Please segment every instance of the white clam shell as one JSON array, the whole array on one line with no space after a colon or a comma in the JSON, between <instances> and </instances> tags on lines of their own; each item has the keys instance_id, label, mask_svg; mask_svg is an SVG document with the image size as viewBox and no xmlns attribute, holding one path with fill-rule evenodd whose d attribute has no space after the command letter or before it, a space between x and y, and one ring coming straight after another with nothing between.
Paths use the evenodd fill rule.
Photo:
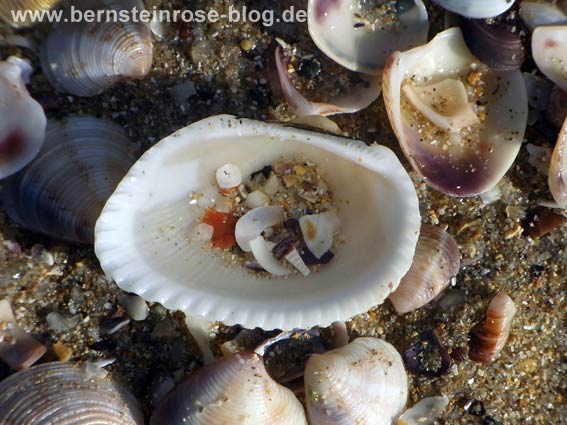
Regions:
<instances>
[{"instance_id":1,"label":"white clam shell","mask_svg":"<svg viewBox=\"0 0 567 425\"><path fill-rule=\"evenodd\" d=\"M79 96L90 97L101 93L117 82L124 79L140 79L145 77L151 68L153 57L151 31L148 24L131 21L125 22L106 22L102 23L68 22L59 23L48 35L41 47L41 65L46 76L55 88ZM102 9L120 11L135 7L139 10L145 10L141 0L128 0L124 2L117 0L91 0L80 3L82 7L96 11Z\"/></svg>"},{"instance_id":2,"label":"white clam shell","mask_svg":"<svg viewBox=\"0 0 567 425\"><path fill-rule=\"evenodd\" d=\"M134 162L134 156L129 152L130 143L126 134L122 128L114 124L92 117L72 117L62 122L51 121L48 125L44 146L35 160L19 173L6 180L3 195L3 203L10 218L25 228L64 240L87 243L93 243L94 224L104 204L120 180Z\"/></svg>"},{"instance_id":3,"label":"white clam shell","mask_svg":"<svg viewBox=\"0 0 567 425\"><path fill-rule=\"evenodd\" d=\"M567 91L567 25L563 26L544 26L536 28L532 34L532 54L535 62L541 72L564 91Z\"/></svg>"},{"instance_id":4,"label":"white clam shell","mask_svg":"<svg viewBox=\"0 0 567 425\"><path fill-rule=\"evenodd\" d=\"M389 149L376 145L368 146L356 141L297 129L282 125L258 122L224 115L203 120L179 131L155 145L132 168L107 203L97 223L95 250L104 271L123 288L170 308L204 316L209 320L254 327L288 329L323 325L361 313L382 302L408 270L413 256L420 224L418 201L412 182L397 158ZM226 266L220 257L204 251L199 244L191 244L186 232L200 216L188 205L189 192L204 192L215 183L214 173L220 165L230 162L238 166L244 177L282 158L296 156L312 160L320 166L335 197L341 222L341 234L345 240L333 261L307 278L301 276L267 279L254 278L245 270Z\"/></svg>"},{"instance_id":5,"label":"white clam shell","mask_svg":"<svg viewBox=\"0 0 567 425\"><path fill-rule=\"evenodd\" d=\"M12 26L17 28L20 27L25 27L35 24L28 16L24 16L28 18L23 21L19 19L15 19L14 13L30 11L36 12L51 9L61 1L59 0L3 0L0 3L0 18Z\"/></svg>"},{"instance_id":6,"label":"white clam shell","mask_svg":"<svg viewBox=\"0 0 567 425\"><path fill-rule=\"evenodd\" d=\"M431 0L435 3L450 11L466 17L481 19L494 17L499 15L511 8L514 4L516 0Z\"/></svg>"},{"instance_id":7,"label":"white clam shell","mask_svg":"<svg viewBox=\"0 0 567 425\"><path fill-rule=\"evenodd\" d=\"M40 104L31 97L25 86L31 72L31 66L27 62L15 57L11 57L6 61L0 63L0 180L18 171L31 162L38 153L44 141L46 124L46 116Z\"/></svg>"},{"instance_id":8,"label":"white clam shell","mask_svg":"<svg viewBox=\"0 0 567 425\"><path fill-rule=\"evenodd\" d=\"M93 378L83 363L59 363L55 362L35 366L25 371L17 373L0 382L0 423L15 425L65 425L88 424L123 425L143 425L143 415L137 401L129 391L113 380Z\"/></svg>"},{"instance_id":9,"label":"white clam shell","mask_svg":"<svg viewBox=\"0 0 567 425\"><path fill-rule=\"evenodd\" d=\"M351 424L368 425L392 425L405 407L408 395L408 387L407 376L401 356L392 345L380 339L364 337L357 339L345 346L321 355L313 354L308 361L304 376L308 417L310 425L347 425Z\"/></svg>"},{"instance_id":10,"label":"white clam shell","mask_svg":"<svg viewBox=\"0 0 567 425\"><path fill-rule=\"evenodd\" d=\"M460 132L449 132L438 127L432 132L421 130L421 124L427 126L430 121L422 119L413 125L402 107L402 88L403 84L429 85L446 79L461 78L476 68L480 62L469 51L458 28L452 28L440 33L427 44L405 52L397 52L392 55L384 72L383 93L391 125L406 156L414 168L431 187L453 196L473 196L487 191L496 185L513 163L520 149L527 124L528 102L525 84L520 71L498 72L489 70L482 74L487 86L486 118L479 129L463 143ZM452 136L457 136L456 142Z\"/></svg>"},{"instance_id":11,"label":"white clam shell","mask_svg":"<svg viewBox=\"0 0 567 425\"><path fill-rule=\"evenodd\" d=\"M150 425L261 425L307 425L302 405L295 397L292 391L276 383L269 375L264 365L262 357L254 353L244 352L224 357L204 367L187 378L168 394L152 415Z\"/></svg>"},{"instance_id":12,"label":"white clam shell","mask_svg":"<svg viewBox=\"0 0 567 425\"><path fill-rule=\"evenodd\" d=\"M384 28L378 25L373 29L358 25L359 21L355 15L362 13L355 0L308 0L308 24L310 35L319 49L337 63L351 70L371 74L379 74L384 66L390 53L397 50L404 50L426 43L429 26L427 11L421 0L415 0L412 8L396 16L399 20L397 28Z\"/></svg>"},{"instance_id":13,"label":"white clam shell","mask_svg":"<svg viewBox=\"0 0 567 425\"><path fill-rule=\"evenodd\" d=\"M567 136L567 116L561 130L555 147L553 152L549 170L549 187L555 201L561 208L567 208Z\"/></svg>"}]
</instances>

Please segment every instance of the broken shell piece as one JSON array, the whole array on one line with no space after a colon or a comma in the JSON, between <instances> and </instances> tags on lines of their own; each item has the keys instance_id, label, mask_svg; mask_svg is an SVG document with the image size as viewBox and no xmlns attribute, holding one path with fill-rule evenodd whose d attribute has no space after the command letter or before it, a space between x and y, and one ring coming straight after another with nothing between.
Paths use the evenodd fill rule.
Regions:
<instances>
[{"instance_id":1,"label":"broken shell piece","mask_svg":"<svg viewBox=\"0 0 567 425\"><path fill-rule=\"evenodd\" d=\"M20 170L34 159L39 152L45 138L46 117L41 105L30 96L25 85L29 80L32 69L29 63L13 56L6 61L0 63L0 180Z\"/></svg>"},{"instance_id":2,"label":"broken shell piece","mask_svg":"<svg viewBox=\"0 0 567 425\"><path fill-rule=\"evenodd\" d=\"M234 189L239 187L242 182L242 176L239 168L232 164L226 164L219 168L216 172L216 180L219 187L223 193Z\"/></svg>"},{"instance_id":3,"label":"broken shell piece","mask_svg":"<svg viewBox=\"0 0 567 425\"><path fill-rule=\"evenodd\" d=\"M276 63L280 83L290 111L298 117L313 116L328 116L343 113L353 113L366 108L376 100L381 93L382 75L372 76L360 76L360 82L355 89L348 93L328 100L325 102L315 102L311 101L298 91L295 86L288 71L289 57L285 55L281 46L278 46L275 53Z\"/></svg>"},{"instance_id":4,"label":"broken shell piece","mask_svg":"<svg viewBox=\"0 0 567 425\"><path fill-rule=\"evenodd\" d=\"M335 233L339 230L340 224L340 220L335 211L329 211L324 213L304 216L302 216L299 220L300 225L304 240L309 250L316 258L320 259L332 246Z\"/></svg>"},{"instance_id":5,"label":"broken shell piece","mask_svg":"<svg viewBox=\"0 0 567 425\"><path fill-rule=\"evenodd\" d=\"M421 228L419 239L411 268L401 281L397 290L388 297L400 315L417 309L428 303L438 295L449 285L451 280L458 272L460 268L460 255L458 245L450 234L437 227L424 224Z\"/></svg>"},{"instance_id":6,"label":"broken shell piece","mask_svg":"<svg viewBox=\"0 0 567 425\"><path fill-rule=\"evenodd\" d=\"M495 17L503 13L509 9L514 5L515 0L431 0L435 3L446 9L459 15L471 18L483 19Z\"/></svg>"},{"instance_id":7,"label":"broken shell piece","mask_svg":"<svg viewBox=\"0 0 567 425\"><path fill-rule=\"evenodd\" d=\"M337 63L351 70L371 74L379 74L384 66L390 53L396 50L403 50L426 43L429 26L427 11L421 0L414 0L390 2L369 2L358 0L309 0L307 6L309 34L319 49Z\"/></svg>"},{"instance_id":8,"label":"broken shell piece","mask_svg":"<svg viewBox=\"0 0 567 425\"><path fill-rule=\"evenodd\" d=\"M411 408L406 411L398 420L398 425L429 425L434 423L436 419L440 417L449 402L448 396L443 395L441 396L431 397L425 398L421 400Z\"/></svg>"},{"instance_id":9,"label":"broken shell piece","mask_svg":"<svg viewBox=\"0 0 567 425\"><path fill-rule=\"evenodd\" d=\"M529 1L523 0L520 5L520 15L525 24L531 29L541 26L556 25L563 25L567 24L567 15L558 4L545 1Z\"/></svg>"},{"instance_id":10,"label":"broken shell piece","mask_svg":"<svg viewBox=\"0 0 567 425\"><path fill-rule=\"evenodd\" d=\"M532 54L535 62L541 72L552 81L565 91L567 91L567 25L565 26L543 26L535 29L532 34Z\"/></svg>"},{"instance_id":11,"label":"broken shell piece","mask_svg":"<svg viewBox=\"0 0 567 425\"><path fill-rule=\"evenodd\" d=\"M559 134L557 142L552 155L549 171L549 187L554 199L561 208L567 208L567 116Z\"/></svg>"},{"instance_id":12,"label":"broken shell piece","mask_svg":"<svg viewBox=\"0 0 567 425\"><path fill-rule=\"evenodd\" d=\"M57 5L60 0L3 0L0 4L0 18L13 27L18 28L31 26L37 22L31 19L37 13L41 13L41 11L46 11ZM35 13L31 17L29 12ZM16 19L17 17L21 19Z\"/></svg>"},{"instance_id":13,"label":"broken shell piece","mask_svg":"<svg viewBox=\"0 0 567 425\"><path fill-rule=\"evenodd\" d=\"M253 209L248 212L239 219L236 224L235 233L236 241L241 249L246 252L251 252L250 242L259 236L265 229L282 223L286 217L283 208L278 205L274 206L266 206Z\"/></svg>"},{"instance_id":14,"label":"broken shell piece","mask_svg":"<svg viewBox=\"0 0 567 425\"><path fill-rule=\"evenodd\" d=\"M270 203L270 198L265 193L260 190L256 190L248 195L245 202L249 208L254 209L261 207L266 206Z\"/></svg>"},{"instance_id":15,"label":"broken shell piece","mask_svg":"<svg viewBox=\"0 0 567 425\"><path fill-rule=\"evenodd\" d=\"M309 328L317 325L326 326L337 320L345 320L383 302L410 267L420 227L419 205L414 185L395 154L387 148L279 124L261 122L224 115L209 118L185 128L158 143L142 156L117 188L97 222L95 251L105 272L124 290L136 293L153 302L159 302L167 308L201 315L211 321L223 321L226 325L239 324L248 328L280 329ZM211 185L211 177L221 163L232 163L239 167L245 177L282 158L299 158L316 163L333 194L341 224L341 250L332 262L306 278L298 273L280 277L250 279L250 272L244 268L227 266L223 258L188 240L187 234L192 225L202 217L200 210L191 207L187 201L189 192L202 193ZM251 224L252 231L245 232L245 240L251 240L259 236L266 224ZM280 208L274 215L279 222L284 216ZM371 262L359 252L373 252ZM326 252L321 259L329 260L333 255Z\"/></svg>"},{"instance_id":16,"label":"broken shell piece","mask_svg":"<svg viewBox=\"0 0 567 425\"><path fill-rule=\"evenodd\" d=\"M512 321L516 311L516 307L514 302L505 292L499 292L491 302L488 308L484 324L472 330L470 334L470 345L469 356L472 361L485 363L494 361L502 350L508 338L511 328Z\"/></svg>"},{"instance_id":17,"label":"broken shell piece","mask_svg":"<svg viewBox=\"0 0 567 425\"><path fill-rule=\"evenodd\" d=\"M27 369L40 359L46 353L46 347L26 332L16 323L14 315L8 300L0 300L0 358L11 368L17 370Z\"/></svg>"},{"instance_id":18,"label":"broken shell piece","mask_svg":"<svg viewBox=\"0 0 567 425\"><path fill-rule=\"evenodd\" d=\"M249 242L250 249L259 265L265 270L275 276L287 276L291 271L274 258L265 240L262 236L259 236Z\"/></svg>"},{"instance_id":19,"label":"broken shell piece","mask_svg":"<svg viewBox=\"0 0 567 425\"><path fill-rule=\"evenodd\" d=\"M310 425L358 424L363 425L391 425L401 412L407 402L408 390L407 377L401 356L392 345L380 339L364 337L355 339L352 343L324 354L313 354L308 361L304 374L307 411Z\"/></svg>"},{"instance_id":20,"label":"broken shell piece","mask_svg":"<svg viewBox=\"0 0 567 425\"><path fill-rule=\"evenodd\" d=\"M214 231L214 227L208 224L204 223L200 223L191 229L189 235L189 239L192 241L207 242L211 240L213 236Z\"/></svg>"},{"instance_id":21,"label":"broken shell piece","mask_svg":"<svg viewBox=\"0 0 567 425\"><path fill-rule=\"evenodd\" d=\"M248 352L241 352L223 357L204 367L186 378L164 398L151 417L150 425L177 424L192 425L229 424L244 423L251 425L307 425L304 412L301 404L290 390L276 383L270 376L265 367L263 358L257 354Z\"/></svg>"},{"instance_id":22,"label":"broken shell piece","mask_svg":"<svg viewBox=\"0 0 567 425\"><path fill-rule=\"evenodd\" d=\"M384 98L391 125L406 156L414 168L424 179L428 185L446 194L454 196L474 196L489 190L502 178L514 161L520 149L528 119L528 103L525 85L520 71L498 72L489 69L470 53L458 28L452 28L438 34L430 43L405 52L393 53L384 72L383 89ZM422 93L428 96L428 102L419 102L410 95ZM453 108L444 108L446 104L458 105L459 114L455 118ZM467 98L463 98L462 83L465 87ZM472 112L477 116L477 121L471 116ZM443 93L437 93L437 88L442 89Z\"/></svg>"},{"instance_id":23,"label":"broken shell piece","mask_svg":"<svg viewBox=\"0 0 567 425\"><path fill-rule=\"evenodd\" d=\"M297 270L304 276L309 276L310 270L304 262L296 248L293 248L289 253L285 255L284 259L288 262Z\"/></svg>"}]
</instances>

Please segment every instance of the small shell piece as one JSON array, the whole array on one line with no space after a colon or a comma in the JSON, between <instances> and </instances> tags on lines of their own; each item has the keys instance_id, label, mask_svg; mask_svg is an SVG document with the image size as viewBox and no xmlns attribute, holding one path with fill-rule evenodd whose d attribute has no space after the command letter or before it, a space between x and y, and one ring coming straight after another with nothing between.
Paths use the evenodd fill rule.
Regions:
<instances>
[{"instance_id":1,"label":"small shell piece","mask_svg":"<svg viewBox=\"0 0 567 425\"><path fill-rule=\"evenodd\" d=\"M444 290L449 284L451 280L458 272L460 268L460 255L458 245L451 235L438 227L424 224L421 228L419 239L411 268L401 281L397 290L388 297L400 315L417 309L428 303Z\"/></svg>"},{"instance_id":2,"label":"small shell piece","mask_svg":"<svg viewBox=\"0 0 567 425\"><path fill-rule=\"evenodd\" d=\"M31 162L38 153L44 141L46 124L46 117L41 105L30 96L25 86L32 71L30 64L16 57L11 57L6 61L0 63L0 180L18 171Z\"/></svg>"},{"instance_id":3,"label":"small shell piece","mask_svg":"<svg viewBox=\"0 0 567 425\"><path fill-rule=\"evenodd\" d=\"M567 208L567 117L566 117L555 147L552 155L549 172L549 187L554 199L561 208Z\"/></svg>"},{"instance_id":4,"label":"small shell piece","mask_svg":"<svg viewBox=\"0 0 567 425\"><path fill-rule=\"evenodd\" d=\"M313 354L308 361L304 374L308 418L311 425L345 425L349 424L372 425L389 425L399 416L406 404L408 393L407 377L401 356L392 345L380 339L364 337L355 339L352 343L324 354Z\"/></svg>"},{"instance_id":5,"label":"small shell piece","mask_svg":"<svg viewBox=\"0 0 567 425\"><path fill-rule=\"evenodd\" d=\"M97 424L114 425L143 425L143 415L137 401L129 391L113 380L93 378L83 363L55 362L42 364L12 375L0 383L0 423L15 425L55 425Z\"/></svg>"},{"instance_id":6,"label":"small shell piece","mask_svg":"<svg viewBox=\"0 0 567 425\"><path fill-rule=\"evenodd\" d=\"M406 411L398 420L397 425L429 425L433 424L447 406L449 402L449 398L444 395L440 396L424 398L411 408Z\"/></svg>"},{"instance_id":7,"label":"small shell piece","mask_svg":"<svg viewBox=\"0 0 567 425\"><path fill-rule=\"evenodd\" d=\"M240 170L236 165L232 164L226 164L219 168L216 172L216 180L219 187L221 191L225 191L237 188L241 184L242 180L242 176Z\"/></svg>"},{"instance_id":8,"label":"small shell piece","mask_svg":"<svg viewBox=\"0 0 567 425\"><path fill-rule=\"evenodd\" d=\"M251 251L250 243L260 235L265 229L282 223L286 217L283 208L279 204L274 206L269 206L259 207L251 210L241 217L236 224L235 233L236 240L239 246L243 251L247 252Z\"/></svg>"},{"instance_id":9,"label":"small shell piece","mask_svg":"<svg viewBox=\"0 0 567 425\"><path fill-rule=\"evenodd\" d=\"M291 271L280 263L272 254L265 239L261 236L259 236L249 242L250 249L259 265L265 270L275 276L279 276L279 277L288 275Z\"/></svg>"},{"instance_id":10,"label":"small shell piece","mask_svg":"<svg viewBox=\"0 0 567 425\"><path fill-rule=\"evenodd\" d=\"M215 424L236 425L240 424L253 425L307 425L304 412L301 404L290 390L276 383L268 374L262 357L254 353L240 352L219 359L189 376L169 393L154 412L149 425L210 425Z\"/></svg>"},{"instance_id":11,"label":"small shell piece","mask_svg":"<svg viewBox=\"0 0 567 425\"><path fill-rule=\"evenodd\" d=\"M53 86L60 90L77 96L90 97L101 93L120 80L129 79L142 79L149 73L153 58L151 31L148 24L131 20L127 22L79 23L70 21L58 24L48 35L41 48L41 65L45 74ZM139 10L145 10L143 2L139 0L122 1L118 0L90 0L81 2L81 8L93 10L107 10L119 12L135 7Z\"/></svg>"},{"instance_id":12,"label":"small shell piece","mask_svg":"<svg viewBox=\"0 0 567 425\"><path fill-rule=\"evenodd\" d=\"M0 18L12 26L17 28L20 27L26 27L34 24L37 22L32 21L30 16L26 14L28 11L37 12L53 8L61 0L3 0L0 3ZM19 12L19 17L14 15Z\"/></svg>"},{"instance_id":13,"label":"small shell piece","mask_svg":"<svg viewBox=\"0 0 567 425\"><path fill-rule=\"evenodd\" d=\"M27 333L16 323L14 315L8 300L0 300L0 358L13 369L18 370L27 369L40 359L46 353L46 347Z\"/></svg>"},{"instance_id":14,"label":"small shell piece","mask_svg":"<svg viewBox=\"0 0 567 425\"><path fill-rule=\"evenodd\" d=\"M449 11L450 11L465 17L482 19L495 17L503 13L509 9L514 5L515 0L431 0Z\"/></svg>"},{"instance_id":15,"label":"small shell piece","mask_svg":"<svg viewBox=\"0 0 567 425\"><path fill-rule=\"evenodd\" d=\"M357 0L309 0L307 8L308 12L308 26L311 37L319 49L337 63L351 70L376 75L380 74L390 53L396 50L403 50L426 43L429 26L427 11L421 0L412 0L400 2L383 2L378 6L373 2Z\"/></svg>"},{"instance_id":16,"label":"small shell piece","mask_svg":"<svg viewBox=\"0 0 567 425\"><path fill-rule=\"evenodd\" d=\"M347 94L330 99L325 102L312 102L296 89L288 71L289 57L285 55L281 45L276 48L275 58L278 74L283 93L285 97L290 111L299 117L316 116L329 116L342 113L353 113L366 108L376 100L381 92L381 88L382 78L381 74L373 76L360 75L360 79L361 83L353 90Z\"/></svg>"},{"instance_id":17,"label":"small shell piece","mask_svg":"<svg viewBox=\"0 0 567 425\"><path fill-rule=\"evenodd\" d=\"M324 213L302 216L299 221L304 240L309 250L316 258L320 259L332 247L334 235L339 229L340 225L340 219L335 211L329 211Z\"/></svg>"},{"instance_id":18,"label":"small shell piece","mask_svg":"<svg viewBox=\"0 0 567 425\"><path fill-rule=\"evenodd\" d=\"M512 321L516 311L516 307L514 302L505 292L499 292L491 302L488 308L485 323L470 332L470 345L469 356L472 361L485 363L494 361L502 350L508 338L510 332Z\"/></svg>"},{"instance_id":19,"label":"small shell piece","mask_svg":"<svg viewBox=\"0 0 567 425\"><path fill-rule=\"evenodd\" d=\"M567 25L565 26L544 26L536 28L532 34L532 54L535 62L542 73L566 92L567 90Z\"/></svg>"},{"instance_id":20,"label":"small shell piece","mask_svg":"<svg viewBox=\"0 0 567 425\"><path fill-rule=\"evenodd\" d=\"M429 43L406 52L394 52L384 72L383 94L391 125L406 156L414 168L431 187L451 196L474 196L487 191L494 187L513 163L520 149L528 119L528 102L525 84L520 71L496 72L483 65L467 48L460 29L452 28L440 33ZM455 116L453 108L458 108L459 114ZM471 112L478 117L473 121ZM445 105L454 105L448 109Z\"/></svg>"},{"instance_id":21,"label":"small shell piece","mask_svg":"<svg viewBox=\"0 0 567 425\"><path fill-rule=\"evenodd\" d=\"M130 142L122 128L102 120L91 117L72 117L63 122L50 122L47 127L45 144L36 159L21 172L7 180L3 193L3 201L9 217L21 226L59 239L77 242L92 243L94 224L104 204L118 182L128 170L134 161L134 157L129 151Z\"/></svg>"}]
</instances>

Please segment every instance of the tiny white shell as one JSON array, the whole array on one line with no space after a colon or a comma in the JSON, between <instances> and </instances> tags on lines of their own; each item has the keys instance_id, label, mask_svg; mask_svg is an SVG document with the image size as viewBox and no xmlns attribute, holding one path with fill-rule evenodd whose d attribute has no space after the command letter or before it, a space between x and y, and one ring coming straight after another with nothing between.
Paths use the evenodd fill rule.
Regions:
<instances>
[{"instance_id":1,"label":"tiny white shell","mask_svg":"<svg viewBox=\"0 0 567 425\"><path fill-rule=\"evenodd\" d=\"M565 91L567 91L567 25L563 26L544 26L536 28L532 34L532 54L537 66L543 74Z\"/></svg>"},{"instance_id":2,"label":"tiny white shell","mask_svg":"<svg viewBox=\"0 0 567 425\"><path fill-rule=\"evenodd\" d=\"M319 259L332 247L334 235L338 230L340 226L340 219L335 211L329 211L324 213L302 216L299 221L304 240L309 250L314 255Z\"/></svg>"},{"instance_id":3,"label":"tiny white shell","mask_svg":"<svg viewBox=\"0 0 567 425\"><path fill-rule=\"evenodd\" d=\"M449 398L444 395L440 396L425 398L421 400L411 408L406 411L399 419L397 425L429 425L433 424L447 406L449 402Z\"/></svg>"},{"instance_id":4,"label":"tiny white shell","mask_svg":"<svg viewBox=\"0 0 567 425\"><path fill-rule=\"evenodd\" d=\"M158 143L142 156L122 181L106 205L97 223L95 250L104 271L124 290L142 295L147 301L157 301L166 307L204 316L207 320L242 325L248 328L281 329L306 328L348 318L384 301L410 267L420 227L418 200L412 181L393 152L380 145L368 146L360 142L325 134L311 132L278 124L260 122L223 115L201 121L179 131ZM234 163L246 176L284 157L311 160L320 167L334 196L341 222L341 235L346 241L333 261L308 277L290 275L283 278L251 279L249 271L236 267L227 267L220 257L187 240L187 233L191 225L202 216L187 201L189 192L202 193L214 182L214 172L223 163ZM371 261L359 252L370 253Z\"/></svg>"},{"instance_id":5,"label":"tiny white shell","mask_svg":"<svg viewBox=\"0 0 567 425\"><path fill-rule=\"evenodd\" d=\"M356 339L348 345L323 354L313 354L308 361L304 375L308 418L311 425L346 425L350 424L367 425L391 425L400 414L405 406L408 394L407 376L401 356L392 345L380 339L364 337Z\"/></svg>"},{"instance_id":6,"label":"tiny white shell","mask_svg":"<svg viewBox=\"0 0 567 425\"><path fill-rule=\"evenodd\" d=\"M242 177L240 169L236 165L232 164L226 164L219 168L216 172L216 180L218 185L220 189L232 189L236 188L240 185L242 181Z\"/></svg>"},{"instance_id":7,"label":"tiny white shell","mask_svg":"<svg viewBox=\"0 0 567 425\"><path fill-rule=\"evenodd\" d=\"M553 152L549 170L549 187L555 201L562 208L567 208L567 116L561 130Z\"/></svg>"},{"instance_id":8,"label":"tiny white shell","mask_svg":"<svg viewBox=\"0 0 567 425\"><path fill-rule=\"evenodd\" d=\"M516 0L431 0L446 9L450 11L466 17L480 19L490 18L502 14L513 6Z\"/></svg>"},{"instance_id":9,"label":"tiny white shell","mask_svg":"<svg viewBox=\"0 0 567 425\"><path fill-rule=\"evenodd\" d=\"M251 210L241 217L236 224L235 232L236 242L243 251L247 252L251 251L250 242L262 233L267 228L274 226L283 222L285 218L285 214L283 208L278 205L261 207Z\"/></svg>"},{"instance_id":10,"label":"tiny white shell","mask_svg":"<svg viewBox=\"0 0 567 425\"><path fill-rule=\"evenodd\" d=\"M262 236L259 236L249 242L250 249L259 265L265 270L275 276L285 276L291 273L289 269L283 266L272 254L265 240Z\"/></svg>"},{"instance_id":11,"label":"tiny white shell","mask_svg":"<svg viewBox=\"0 0 567 425\"><path fill-rule=\"evenodd\" d=\"M45 138L46 116L40 104L31 97L25 86L32 69L29 63L13 56L0 63L0 180L20 170L33 160L40 150Z\"/></svg>"}]
</instances>

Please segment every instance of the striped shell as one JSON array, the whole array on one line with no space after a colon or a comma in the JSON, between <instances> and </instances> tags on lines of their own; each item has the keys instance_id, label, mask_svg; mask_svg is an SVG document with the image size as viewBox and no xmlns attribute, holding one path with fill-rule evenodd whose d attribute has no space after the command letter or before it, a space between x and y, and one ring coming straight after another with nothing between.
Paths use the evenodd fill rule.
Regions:
<instances>
[{"instance_id":1,"label":"striped shell","mask_svg":"<svg viewBox=\"0 0 567 425\"><path fill-rule=\"evenodd\" d=\"M0 3L0 18L9 24L14 27L25 27L34 24L28 16L26 16L27 19L22 22L21 20L15 21L13 13L17 11L21 12L30 11L39 11L48 10L52 8L60 2L60 0L2 0Z\"/></svg>"},{"instance_id":2,"label":"striped shell","mask_svg":"<svg viewBox=\"0 0 567 425\"><path fill-rule=\"evenodd\" d=\"M101 93L117 82L127 79L143 79L151 69L153 57L151 32L148 24L129 22L80 23L64 22L57 25L48 35L41 47L41 65L45 74L53 86L60 90L77 96L90 97ZM128 0L124 2L117 0L91 0L80 4L86 8L122 11L137 7L139 11L144 9L142 2L138 0Z\"/></svg>"},{"instance_id":3,"label":"striped shell","mask_svg":"<svg viewBox=\"0 0 567 425\"><path fill-rule=\"evenodd\" d=\"M182 310L191 315L200 315L211 321L222 321L227 324L241 324L248 328L280 329L307 328L349 318L381 303L395 289L410 266L418 236L420 223L417 194L409 176L392 151L380 145L368 146L358 141L298 129L283 125L221 115L206 119L182 129L158 143L142 156L119 185L109 200L96 224L95 251L103 269L122 289L139 294L149 301L156 301L168 308ZM245 180L253 173L280 158L295 156L310 159L319 165L333 191L345 241L332 263L307 277L300 276L266 279L251 279L248 271L239 267L227 267L220 256L211 254L189 239L189 232L202 217L202 210L191 206L188 201L190 192L208 193L216 187L215 172L222 164L231 163L239 167ZM371 262L359 252L373 252Z\"/></svg>"},{"instance_id":4,"label":"striped shell","mask_svg":"<svg viewBox=\"0 0 567 425\"><path fill-rule=\"evenodd\" d=\"M362 337L345 346L323 354L313 354L308 361L304 376L308 417L310 425L390 425L403 412L408 396L408 387L407 376L401 356L391 344L376 338Z\"/></svg>"},{"instance_id":5,"label":"striped shell","mask_svg":"<svg viewBox=\"0 0 567 425\"><path fill-rule=\"evenodd\" d=\"M46 116L40 104L31 97L26 88L25 84L32 69L28 63L16 57L11 57L6 61L0 63L0 180L18 171L28 164L38 153L44 141L46 124Z\"/></svg>"},{"instance_id":6,"label":"striped shell","mask_svg":"<svg viewBox=\"0 0 567 425\"><path fill-rule=\"evenodd\" d=\"M106 200L134 161L134 157L130 154L128 137L120 127L93 117L73 117L63 122L49 122L44 146L36 159L19 173L6 180L3 195L3 201L7 212L11 219L23 227L63 240L87 243L92 243L94 224Z\"/></svg>"},{"instance_id":7,"label":"striped shell","mask_svg":"<svg viewBox=\"0 0 567 425\"><path fill-rule=\"evenodd\" d=\"M415 310L427 304L447 287L452 279L458 272L460 268L460 255L458 245L450 234L437 227L423 224L421 228L419 239L411 268L401 281L398 288L389 298L397 312L401 314Z\"/></svg>"},{"instance_id":8,"label":"striped shell","mask_svg":"<svg viewBox=\"0 0 567 425\"><path fill-rule=\"evenodd\" d=\"M91 377L82 363L61 363L56 362L39 365L15 374L0 382L0 424L13 425L79 425L93 424L116 425L143 425L143 416L137 401L129 391L113 380L107 378L101 379Z\"/></svg>"},{"instance_id":9,"label":"striped shell","mask_svg":"<svg viewBox=\"0 0 567 425\"><path fill-rule=\"evenodd\" d=\"M152 415L150 425L261 425L307 425L302 405L295 397L292 391L276 383L269 375L264 365L263 358L256 353L242 352L216 360L188 377L167 395Z\"/></svg>"}]
</instances>

